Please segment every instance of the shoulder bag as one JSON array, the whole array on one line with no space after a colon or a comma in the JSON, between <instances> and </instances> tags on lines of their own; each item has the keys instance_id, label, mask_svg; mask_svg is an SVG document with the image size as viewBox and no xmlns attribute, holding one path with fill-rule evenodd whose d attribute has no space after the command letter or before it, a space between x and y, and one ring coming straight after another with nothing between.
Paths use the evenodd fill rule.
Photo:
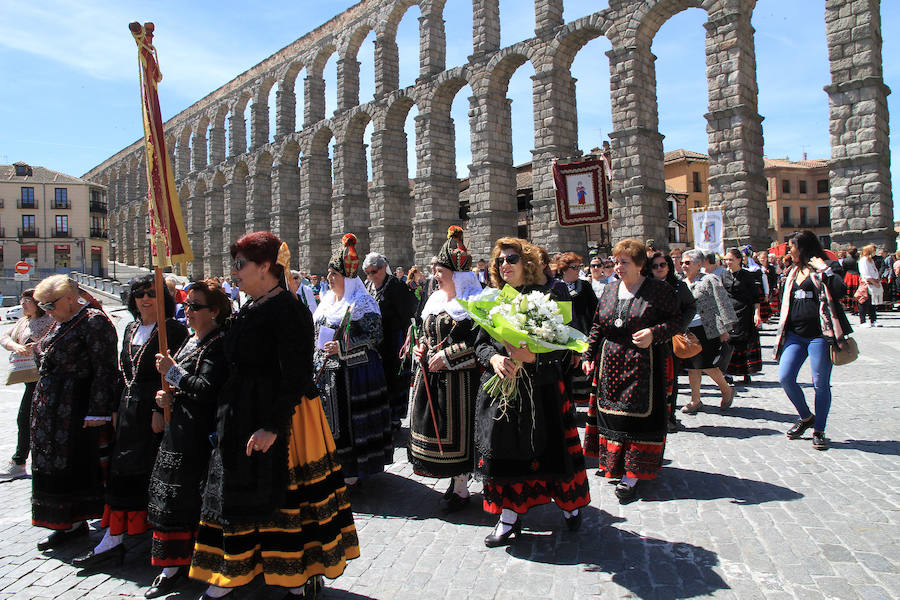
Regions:
<instances>
[{"instance_id":1,"label":"shoulder bag","mask_svg":"<svg viewBox=\"0 0 900 600\"><path fill-rule=\"evenodd\" d=\"M687 359L694 357L702 351L702 347L697 337L689 332L682 334L677 334L672 337L673 351L678 358Z\"/></svg>"},{"instance_id":2,"label":"shoulder bag","mask_svg":"<svg viewBox=\"0 0 900 600\"><path fill-rule=\"evenodd\" d=\"M835 366L839 366L851 363L857 359L859 355L859 349L855 339L847 337L843 341L843 348L837 342L833 342L830 346L830 357L832 362Z\"/></svg>"}]
</instances>

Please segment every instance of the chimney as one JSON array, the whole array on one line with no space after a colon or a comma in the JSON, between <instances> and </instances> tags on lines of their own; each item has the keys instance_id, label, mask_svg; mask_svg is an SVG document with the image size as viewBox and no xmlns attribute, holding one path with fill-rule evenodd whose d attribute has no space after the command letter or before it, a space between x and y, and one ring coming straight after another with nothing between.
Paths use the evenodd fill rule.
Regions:
<instances>
[{"instance_id":1,"label":"chimney","mask_svg":"<svg viewBox=\"0 0 900 600\"><path fill-rule=\"evenodd\" d=\"M807 153L805 152L803 152L803 161L807 161Z\"/></svg>"}]
</instances>

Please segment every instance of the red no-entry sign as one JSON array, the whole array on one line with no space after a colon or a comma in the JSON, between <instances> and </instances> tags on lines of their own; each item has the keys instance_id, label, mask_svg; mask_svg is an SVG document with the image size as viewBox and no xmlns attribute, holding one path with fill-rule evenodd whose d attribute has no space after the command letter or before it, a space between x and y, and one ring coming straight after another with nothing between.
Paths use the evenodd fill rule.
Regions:
<instances>
[{"instance_id":1,"label":"red no-entry sign","mask_svg":"<svg viewBox=\"0 0 900 600\"><path fill-rule=\"evenodd\" d=\"M30 264L24 261L20 261L16 263L14 268L16 273L23 274L28 274L32 268Z\"/></svg>"}]
</instances>

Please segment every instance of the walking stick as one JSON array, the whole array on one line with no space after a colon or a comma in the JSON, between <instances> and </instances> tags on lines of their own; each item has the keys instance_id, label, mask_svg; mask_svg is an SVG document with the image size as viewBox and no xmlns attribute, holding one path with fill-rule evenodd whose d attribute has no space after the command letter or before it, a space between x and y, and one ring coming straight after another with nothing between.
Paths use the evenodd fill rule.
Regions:
<instances>
[{"instance_id":1,"label":"walking stick","mask_svg":"<svg viewBox=\"0 0 900 600\"><path fill-rule=\"evenodd\" d=\"M428 380L428 374L427 367L423 359L419 358L419 364L423 377L423 381L426 391L427 401L433 424L436 439L440 455L444 454L437 423L436 414L434 409L430 387ZM417 327L414 319L411 319L412 323L412 329L413 345L414 347L419 336Z\"/></svg>"}]
</instances>

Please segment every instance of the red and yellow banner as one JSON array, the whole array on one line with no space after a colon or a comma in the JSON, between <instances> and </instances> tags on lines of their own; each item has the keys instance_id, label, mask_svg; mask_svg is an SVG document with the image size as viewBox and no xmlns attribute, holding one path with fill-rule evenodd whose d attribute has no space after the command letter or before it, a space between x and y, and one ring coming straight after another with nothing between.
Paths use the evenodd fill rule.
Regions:
<instances>
[{"instance_id":1,"label":"red and yellow banner","mask_svg":"<svg viewBox=\"0 0 900 600\"><path fill-rule=\"evenodd\" d=\"M166 147L164 131L158 99L157 86L162 79L157 60L156 50L152 43L154 28L152 21L143 24L133 22L128 25L138 47L139 61L139 71L145 141L147 171L149 187L148 191L151 250L154 266L164 267L193 260L193 254L186 235L181 208L174 181L172 166Z\"/></svg>"}]
</instances>

